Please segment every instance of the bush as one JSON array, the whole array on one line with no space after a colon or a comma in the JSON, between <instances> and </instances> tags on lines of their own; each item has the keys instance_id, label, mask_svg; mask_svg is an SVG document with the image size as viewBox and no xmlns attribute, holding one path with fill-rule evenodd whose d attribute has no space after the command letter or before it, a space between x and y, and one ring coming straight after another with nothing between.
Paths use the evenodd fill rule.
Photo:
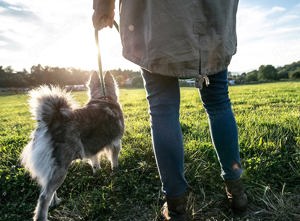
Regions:
<instances>
[{"instance_id":1,"label":"bush","mask_svg":"<svg viewBox=\"0 0 300 221\"><path fill-rule=\"evenodd\" d=\"M277 75L277 78L280 79L288 79L289 77L289 75L287 71L279 71Z\"/></svg>"},{"instance_id":2,"label":"bush","mask_svg":"<svg viewBox=\"0 0 300 221\"><path fill-rule=\"evenodd\" d=\"M294 79L300 79L300 69L298 69L289 73L289 78Z\"/></svg>"}]
</instances>

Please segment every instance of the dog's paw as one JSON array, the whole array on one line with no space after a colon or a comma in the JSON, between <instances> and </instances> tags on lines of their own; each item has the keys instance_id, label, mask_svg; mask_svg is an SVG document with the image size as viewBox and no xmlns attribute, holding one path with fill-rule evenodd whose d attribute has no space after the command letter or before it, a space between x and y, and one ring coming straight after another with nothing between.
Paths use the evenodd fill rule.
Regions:
<instances>
[{"instance_id":1,"label":"dog's paw","mask_svg":"<svg viewBox=\"0 0 300 221\"><path fill-rule=\"evenodd\" d=\"M33 219L33 221L50 221L48 219L44 217L40 217L34 216Z\"/></svg>"},{"instance_id":2,"label":"dog's paw","mask_svg":"<svg viewBox=\"0 0 300 221\"><path fill-rule=\"evenodd\" d=\"M93 175L94 174L101 168L99 160L97 155L95 155L91 157L88 162L91 166L93 171Z\"/></svg>"},{"instance_id":3,"label":"dog's paw","mask_svg":"<svg viewBox=\"0 0 300 221\"><path fill-rule=\"evenodd\" d=\"M92 165L93 174L96 174L97 171L101 169L101 168L100 164L96 164Z\"/></svg>"},{"instance_id":4,"label":"dog's paw","mask_svg":"<svg viewBox=\"0 0 300 221\"><path fill-rule=\"evenodd\" d=\"M58 198L56 193L55 195L54 193L54 195L50 204L50 207L55 207L59 205L61 203L62 199Z\"/></svg>"}]
</instances>

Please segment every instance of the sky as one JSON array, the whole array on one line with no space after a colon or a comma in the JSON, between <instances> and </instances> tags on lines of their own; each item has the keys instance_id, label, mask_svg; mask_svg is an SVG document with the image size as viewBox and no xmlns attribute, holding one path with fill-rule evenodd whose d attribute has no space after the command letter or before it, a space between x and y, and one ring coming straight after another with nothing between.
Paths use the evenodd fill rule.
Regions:
<instances>
[{"instance_id":1,"label":"sky","mask_svg":"<svg viewBox=\"0 0 300 221\"><path fill-rule=\"evenodd\" d=\"M92 0L78 0L74 1L66 0L0 0L0 66L10 66L15 70L29 69L33 65L40 64L44 66L73 67L85 70L97 70L97 51L94 38L94 30L92 24ZM229 67L230 71L242 73L256 69L261 65L271 64L277 67L300 60L300 0L240 0L237 17L238 51L234 56ZM124 69L139 70L138 66L122 58L122 49L119 35L115 29L106 28L100 32L100 40L103 68L107 70L120 68ZM118 21L118 11L116 11L116 20Z\"/></svg>"}]
</instances>

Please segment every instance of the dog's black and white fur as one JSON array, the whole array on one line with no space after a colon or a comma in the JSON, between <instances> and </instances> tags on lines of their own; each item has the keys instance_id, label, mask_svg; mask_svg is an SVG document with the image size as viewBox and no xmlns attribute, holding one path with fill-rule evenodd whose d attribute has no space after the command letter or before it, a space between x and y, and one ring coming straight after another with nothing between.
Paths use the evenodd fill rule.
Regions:
<instances>
[{"instance_id":1,"label":"dog's black and white fur","mask_svg":"<svg viewBox=\"0 0 300 221\"><path fill-rule=\"evenodd\" d=\"M36 128L32 134L31 140L24 149L21 156L22 163L30 173L32 177L36 179L41 186L41 191L35 211L34 220L43 221L47 221L48 208L57 204L61 201L57 196L56 191L63 182L66 176L68 168L73 160L78 159L89 159L92 165L94 173L100 167L98 158L99 154L105 153L111 163L111 167L114 168L118 166L118 157L121 146L121 140L124 130L124 123L122 111L118 99L118 90L115 81L110 73L106 73L104 81L105 85L106 96L104 96L97 73L95 72L91 77L89 83L89 102L83 107L77 108L70 94L58 87L50 86L42 86L30 92L30 105L33 116L37 122Z\"/></svg>"}]
</instances>

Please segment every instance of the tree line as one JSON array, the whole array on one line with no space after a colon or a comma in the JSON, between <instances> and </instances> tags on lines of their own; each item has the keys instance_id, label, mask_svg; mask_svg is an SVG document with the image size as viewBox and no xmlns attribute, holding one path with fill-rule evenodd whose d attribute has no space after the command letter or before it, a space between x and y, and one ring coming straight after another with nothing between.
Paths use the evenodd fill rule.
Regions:
<instances>
[{"instance_id":1,"label":"tree line","mask_svg":"<svg viewBox=\"0 0 300 221\"><path fill-rule=\"evenodd\" d=\"M250 83L265 82L271 81L286 80L293 80L300 79L300 61L299 61L288 64L284 66L276 68L272 65L261 65L258 70L254 70L247 73L243 73L239 75L229 75L229 79L234 80L236 84Z\"/></svg>"},{"instance_id":2,"label":"tree line","mask_svg":"<svg viewBox=\"0 0 300 221\"><path fill-rule=\"evenodd\" d=\"M38 65L31 66L30 71L25 70L16 72L10 66L6 67L0 66L0 87L16 87L29 88L44 84L51 84L63 86L70 85L85 85L92 71L88 71L74 68L63 68ZM249 72L236 75L229 72L229 79L234 80L236 84L252 83L282 80L286 79L291 80L300 79L300 61L299 61L277 68L271 65L261 65L258 70L254 70ZM120 87L143 87L143 81L140 72L129 70L124 70L118 69L110 71L116 79Z\"/></svg>"},{"instance_id":3,"label":"tree line","mask_svg":"<svg viewBox=\"0 0 300 221\"><path fill-rule=\"evenodd\" d=\"M9 87L24 87L29 88L37 86L43 84L48 84L64 86L69 85L82 85L86 84L90 76L93 71L89 71L73 68L66 68L43 66L39 64L31 67L29 72L25 69L22 71L15 72L10 66L6 67L0 66L0 87L4 88ZM116 79L120 87L131 86L142 86L142 80L140 72L136 72L131 70L123 70L119 69L117 70L112 70L110 71Z\"/></svg>"}]
</instances>

